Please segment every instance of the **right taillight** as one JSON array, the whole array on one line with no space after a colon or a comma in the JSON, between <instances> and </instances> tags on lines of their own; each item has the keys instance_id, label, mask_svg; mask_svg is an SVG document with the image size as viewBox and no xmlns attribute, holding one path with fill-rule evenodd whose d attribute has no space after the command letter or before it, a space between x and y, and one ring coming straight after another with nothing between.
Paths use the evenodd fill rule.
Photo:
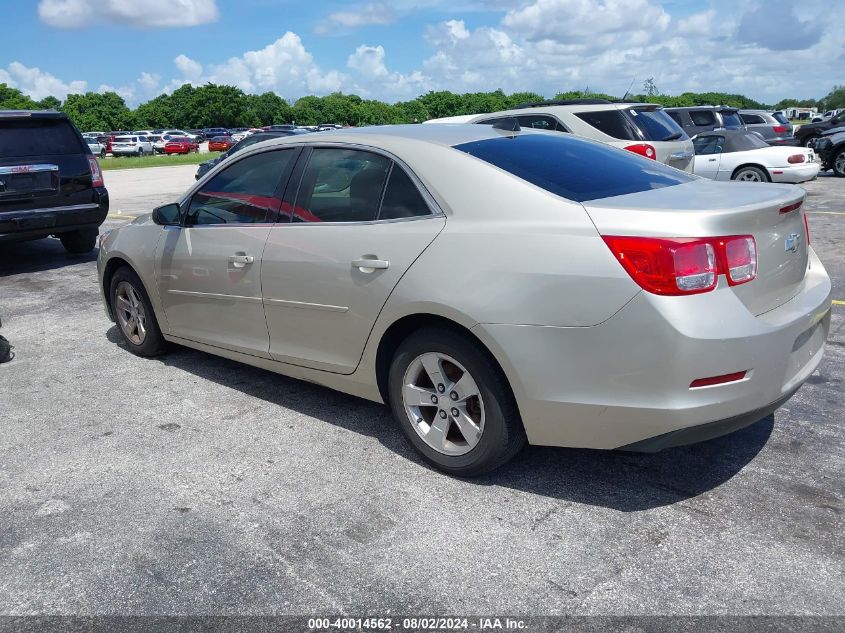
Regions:
<instances>
[{"instance_id":1,"label":"right taillight","mask_svg":"<svg viewBox=\"0 0 845 633\"><path fill-rule=\"evenodd\" d=\"M91 174L93 187L100 187L104 186L104 182L101 169L97 160L95 156L88 156L89 169Z\"/></svg>"},{"instance_id":2,"label":"right taillight","mask_svg":"<svg viewBox=\"0 0 845 633\"><path fill-rule=\"evenodd\" d=\"M788 131L788 127L783 125L772 126L772 131L775 133L780 134L787 133Z\"/></svg>"},{"instance_id":3,"label":"right taillight","mask_svg":"<svg viewBox=\"0 0 845 633\"><path fill-rule=\"evenodd\" d=\"M654 147L649 144L642 143L638 144L627 145L624 149L646 157L650 159L656 160L656 152Z\"/></svg>"},{"instance_id":4,"label":"right taillight","mask_svg":"<svg viewBox=\"0 0 845 633\"><path fill-rule=\"evenodd\" d=\"M752 236L736 236L705 238L662 238L615 236L602 236L605 242L623 267L637 284L645 290L660 295L673 296L703 293L715 289L720 274L726 275L729 285L737 285L749 282L757 276L757 257L756 244Z\"/></svg>"}]
</instances>

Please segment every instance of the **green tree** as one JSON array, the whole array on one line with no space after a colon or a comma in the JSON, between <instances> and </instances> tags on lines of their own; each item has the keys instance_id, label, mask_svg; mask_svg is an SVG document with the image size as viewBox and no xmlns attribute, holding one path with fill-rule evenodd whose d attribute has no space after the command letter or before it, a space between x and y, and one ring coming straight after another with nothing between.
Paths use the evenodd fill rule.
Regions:
<instances>
[{"instance_id":1,"label":"green tree","mask_svg":"<svg viewBox=\"0 0 845 633\"><path fill-rule=\"evenodd\" d=\"M81 95L77 94L69 95L63 104L62 109L80 130L101 130L106 131L131 129L135 123L134 115L126 105L122 97L113 92L97 93L89 92Z\"/></svg>"},{"instance_id":2,"label":"green tree","mask_svg":"<svg viewBox=\"0 0 845 633\"><path fill-rule=\"evenodd\" d=\"M29 110L38 109L40 106L29 97L25 95L20 91L11 87L4 83L0 83L0 109L12 109Z\"/></svg>"}]
</instances>

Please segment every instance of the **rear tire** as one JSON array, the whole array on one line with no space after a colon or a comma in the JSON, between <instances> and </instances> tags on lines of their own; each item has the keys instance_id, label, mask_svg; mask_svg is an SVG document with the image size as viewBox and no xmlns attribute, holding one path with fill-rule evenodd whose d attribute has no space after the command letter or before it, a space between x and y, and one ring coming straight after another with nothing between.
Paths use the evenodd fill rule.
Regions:
<instances>
[{"instance_id":1,"label":"rear tire","mask_svg":"<svg viewBox=\"0 0 845 633\"><path fill-rule=\"evenodd\" d=\"M167 344L161 332L149 298L140 279L134 271L125 266L118 269L111 279L109 295L110 305L122 338L131 352L141 357L150 357L158 355L167 350Z\"/></svg>"},{"instance_id":2,"label":"rear tire","mask_svg":"<svg viewBox=\"0 0 845 633\"><path fill-rule=\"evenodd\" d=\"M402 342L395 354L389 370L388 387L389 402L394 415L411 444L430 464L452 475L470 477L487 473L506 463L526 444L526 437L516 404L506 379L489 354L468 337L448 329L432 328L418 331Z\"/></svg>"},{"instance_id":3,"label":"rear tire","mask_svg":"<svg viewBox=\"0 0 845 633\"><path fill-rule=\"evenodd\" d=\"M845 177L845 147L842 147L837 150L832 162L832 166L834 174L838 177Z\"/></svg>"},{"instance_id":4,"label":"rear tire","mask_svg":"<svg viewBox=\"0 0 845 633\"><path fill-rule=\"evenodd\" d=\"M138 153L138 157L141 158L144 156L144 152L143 148L139 148Z\"/></svg>"},{"instance_id":5,"label":"rear tire","mask_svg":"<svg viewBox=\"0 0 845 633\"><path fill-rule=\"evenodd\" d=\"M98 232L97 228L81 229L75 231L59 234L58 236L62 244L66 251L72 254L82 254L90 252L95 248Z\"/></svg>"},{"instance_id":6,"label":"rear tire","mask_svg":"<svg viewBox=\"0 0 845 633\"><path fill-rule=\"evenodd\" d=\"M732 176L732 180L751 182L770 182L768 175L765 171L760 168L753 166L745 166L739 168Z\"/></svg>"}]
</instances>

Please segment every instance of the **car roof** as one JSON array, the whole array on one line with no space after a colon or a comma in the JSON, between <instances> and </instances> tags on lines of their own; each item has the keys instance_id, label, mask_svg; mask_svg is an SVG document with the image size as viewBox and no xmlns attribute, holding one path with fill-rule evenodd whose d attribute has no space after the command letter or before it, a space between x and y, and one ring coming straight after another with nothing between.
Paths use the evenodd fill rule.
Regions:
<instances>
[{"instance_id":1,"label":"car roof","mask_svg":"<svg viewBox=\"0 0 845 633\"><path fill-rule=\"evenodd\" d=\"M394 147L405 146L409 143L421 143L449 147L477 141L512 136L515 132L506 132L487 125L460 124L427 125L413 124L399 125L371 126L359 128L348 128L314 134L306 134L275 138L265 143L274 145L307 143L314 144L337 142L365 145L370 144L387 149ZM545 132L524 128L519 134L541 134Z\"/></svg>"},{"instance_id":2,"label":"car roof","mask_svg":"<svg viewBox=\"0 0 845 633\"><path fill-rule=\"evenodd\" d=\"M705 110L728 111L739 111L739 108L734 107L730 106L715 105L698 105L696 106L687 106L669 107L664 109L671 111L692 110Z\"/></svg>"},{"instance_id":3,"label":"car roof","mask_svg":"<svg viewBox=\"0 0 845 633\"><path fill-rule=\"evenodd\" d=\"M41 118L60 119L67 119L68 117L65 113L52 110L0 110L0 118L9 119Z\"/></svg>"}]
</instances>

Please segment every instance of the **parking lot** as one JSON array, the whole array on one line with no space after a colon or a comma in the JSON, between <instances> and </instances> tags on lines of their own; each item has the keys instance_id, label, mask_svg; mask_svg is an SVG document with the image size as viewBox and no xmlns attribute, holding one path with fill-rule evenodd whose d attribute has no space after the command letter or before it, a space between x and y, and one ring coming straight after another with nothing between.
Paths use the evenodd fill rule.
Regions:
<instances>
[{"instance_id":1,"label":"parking lot","mask_svg":"<svg viewBox=\"0 0 845 633\"><path fill-rule=\"evenodd\" d=\"M825 360L807 384L776 414L730 436L653 455L529 447L503 469L474 481L451 478L426 467L406 443L385 407L181 347L151 361L129 354L103 309L96 281L95 255L68 257L56 239L0 248L0 330L15 346L16 359L0 368L0 614L476 614L768 614L841 615L845 584L845 424L845 304L835 305ZM845 301L845 180L824 176L806 184L812 243L834 281L834 299ZM195 166L105 172L112 199L106 230L175 197L192 183Z\"/></svg>"}]
</instances>

